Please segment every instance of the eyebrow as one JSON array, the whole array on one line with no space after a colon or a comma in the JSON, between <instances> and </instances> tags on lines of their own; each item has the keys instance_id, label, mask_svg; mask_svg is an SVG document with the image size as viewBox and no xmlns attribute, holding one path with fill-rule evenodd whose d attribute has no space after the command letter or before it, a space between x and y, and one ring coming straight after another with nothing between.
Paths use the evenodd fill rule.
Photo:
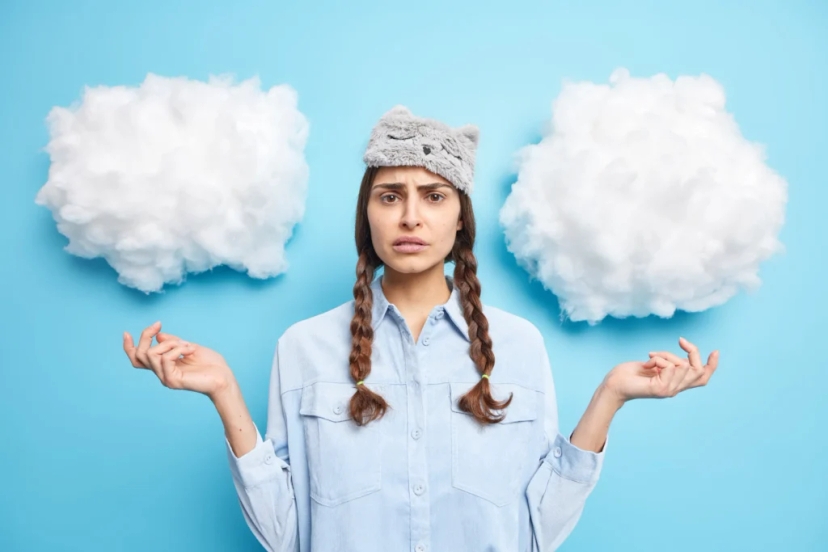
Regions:
<instances>
[{"instance_id":1,"label":"eyebrow","mask_svg":"<svg viewBox=\"0 0 828 552\"><path fill-rule=\"evenodd\" d=\"M380 188L398 191L406 188L405 184L397 182L391 183L384 183L376 184L372 189L376 189ZM434 182L436 183L425 184L417 186L418 190L425 190L429 191L438 189L442 187L446 187L451 188L451 185L441 182Z\"/></svg>"}]
</instances>

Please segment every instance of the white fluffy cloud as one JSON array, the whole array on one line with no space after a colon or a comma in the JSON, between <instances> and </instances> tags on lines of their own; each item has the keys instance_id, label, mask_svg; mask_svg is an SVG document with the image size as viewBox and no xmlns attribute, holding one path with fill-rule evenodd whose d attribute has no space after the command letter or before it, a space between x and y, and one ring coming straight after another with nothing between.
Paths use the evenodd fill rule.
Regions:
<instances>
[{"instance_id":1,"label":"white fluffy cloud","mask_svg":"<svg viewBox=\"0 0 828 552\"><path fill-rule=\"evenodd\" d=\"M35 202L51 209L59 231L70 239L65 251L86 258L104 257L118 273L118 282L145 292L159 291L165 283L181 283L188 272L197 273L224 264L258 279L274 276L287 270L284 246L304 213L309 170L303 154L309 128L307 120L297 108L297 93L285 84L262 91L257 77L234 84L231 77L210 77L208 82L148 74L141 86L86 87L81 101L68 108L54 107L47 117L51 138L46 148L51 159L48 181L38 193Z\"/></svg>"},{"instance_id":2,"label":"white fluffy cloud","mask_svg":"<svg viewBox=\"0 0 828 552\"><path fill-rule=\"evenodd\" d=\"M670 316L677 310L700 311L723 303L741 289L752 291L759 287L759 264L785 247L776 238L784 221L788 183L765 164L764 148L745 139L725 105L724 88L710 76L680 76L674 81L662 74L647 78L632 78L624 68L613 71L609 85L567 81L552 105L553 117L540 143L522 148L516 157L518 177L499 215L509 249L523 268L559 297L563 318L595 324L606 316Z\"/></svg>"}]
</instances>

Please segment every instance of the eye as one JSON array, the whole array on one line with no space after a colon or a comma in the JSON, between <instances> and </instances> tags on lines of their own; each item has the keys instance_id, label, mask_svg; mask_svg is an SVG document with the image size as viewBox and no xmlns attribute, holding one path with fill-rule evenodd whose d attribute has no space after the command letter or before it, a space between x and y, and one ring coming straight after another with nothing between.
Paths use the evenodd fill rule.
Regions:
<instances>
[{"instance_id":1,"label":"eye","mask_svg":"<svg viewBox=\"0 0 828 552\"><path fill-rule=\"evenodd\" d=\"M439 202L446 198L441 194L434 192L436 193L431 193L430 192L429 197L437 197L438 199L433 202Z\"/></svg>"},{"instance_id":2,"label":"eye","mask_svg":"<svg viewBox=\"0 0 828 552\"><path fill-rule=\"evenodd\" d=\"M388 198L396 198L397 196L396 194L392 193L388 193L380 196L380 201L384 203L390 203L386 201L384 201Z\"/></svg>"}]
</instances>

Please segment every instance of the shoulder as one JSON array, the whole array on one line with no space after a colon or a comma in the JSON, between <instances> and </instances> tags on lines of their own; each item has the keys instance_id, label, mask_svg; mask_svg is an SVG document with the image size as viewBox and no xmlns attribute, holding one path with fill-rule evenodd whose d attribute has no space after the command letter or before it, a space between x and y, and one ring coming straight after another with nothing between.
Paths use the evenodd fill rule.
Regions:
<instances>
[{"instance_id":1,"label":"shoulder","mask_svg":"<svg viewBox=\"0 0 828 552\"><path fill-rule=\"evenodd\" d=\"M317 380L346 382L349 377L349 358L352 340L350 329L350 323L353 316L353 299L324 312L294 323L287 328L279 338L277 348L279 376L282 392L299 388Z\"/></svg>"},{"instance_id":2,"label":"shoulder","mask_svg":"<svg viewBox=\"0 0 828 552\"><path fill-rule=\"evenodd\" d=\"M543 343L543 335L534 323L525 318L497 307L484 304L483 309L489 324L490 335L492 339L517 346L528 347L536 347Z\"/></svg>"},{"instance_id":3,"label":"shoulder","mask_svg":"<svg viewBox=\"0 0 828 552\"><path fill-rule=\"evenodd\" d=\"M494 369L492 373L493 381L516 383L524 387L541 392L544 388L543 370L547 363L546 352L543 335L534 323L525 318L499 308L484 305L484 311L489 322L489 331L496 360Z\"/></svg>"},{"instance_id":4,"label":"shoulder","mask_svg":"<svg viewBox=\"0 0 828 552\"><path fill-rule=\"evenodd\" d=\"M301 345L334 339L341 339L344 335L350 341L350 324L353 317L353 310L354 300L350 300L314 316L295 322L286 329L280 338L280 343Z\"/></svg>"}]
</instances>

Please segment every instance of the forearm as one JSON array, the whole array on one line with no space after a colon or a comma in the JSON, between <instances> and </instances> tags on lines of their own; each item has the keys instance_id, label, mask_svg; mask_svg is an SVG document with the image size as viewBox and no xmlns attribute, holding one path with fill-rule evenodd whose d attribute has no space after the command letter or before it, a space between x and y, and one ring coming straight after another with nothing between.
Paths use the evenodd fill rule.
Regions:
<instances>
[{"instance_id":1,"label":"forearm","mask_svg":"<svg viewBox=\"0 0 828 552\"><path fill-rule=\"evenodd\" d=\"M608 433L609 427L615 414L623 405L623 401L619 400L617 396L602 383L595 392L585 412L570 437L570 442L578 448L595 452L602 452Z\"/></svg>"},{"instance_id":2,"label":"forearm","mask_svg":"<svg viewBox=\"0 0 828 552\"><path fill-rule=\"evenodd\" d=\"M280 457L274 455L273 443L268 441L260 445L258 429L251 418L238 384L233 377L230 385L210 397L216 407L225 428L227 455L234 484L246 523L265 550L272 552L293 552L298 550L299 523L296 503L289 464Z\"/></svg>"},{"instance_id":3,"label":"forearm","mask_svg":"<svg viewBox=\"0 0 828 552\"><path fill-rule=\"evenodd\" d=\"M240 457L254 449L257 441L257 430L253 422L237 382L233 380L226 388L210 397L223 423L226 437L236 457Z\"/></svg>"},{"instance_id":4,"label":"forearm","mask_svg":"<svg viewBox=\"0 0 828 552\"><path fill-rule=\"evenodd\" d=\"M581 516L587 499L597 483L604 460L603 450L606 444L609 426L614 415L621 406L616 395L608 391L603 383L594 393L586 410L568 441L561 433L548 433L554 439L547 454L528 484L526 494L536 545L533 550L553 551L558 549L574 528Z\"/></svg>"}]
</instances>

